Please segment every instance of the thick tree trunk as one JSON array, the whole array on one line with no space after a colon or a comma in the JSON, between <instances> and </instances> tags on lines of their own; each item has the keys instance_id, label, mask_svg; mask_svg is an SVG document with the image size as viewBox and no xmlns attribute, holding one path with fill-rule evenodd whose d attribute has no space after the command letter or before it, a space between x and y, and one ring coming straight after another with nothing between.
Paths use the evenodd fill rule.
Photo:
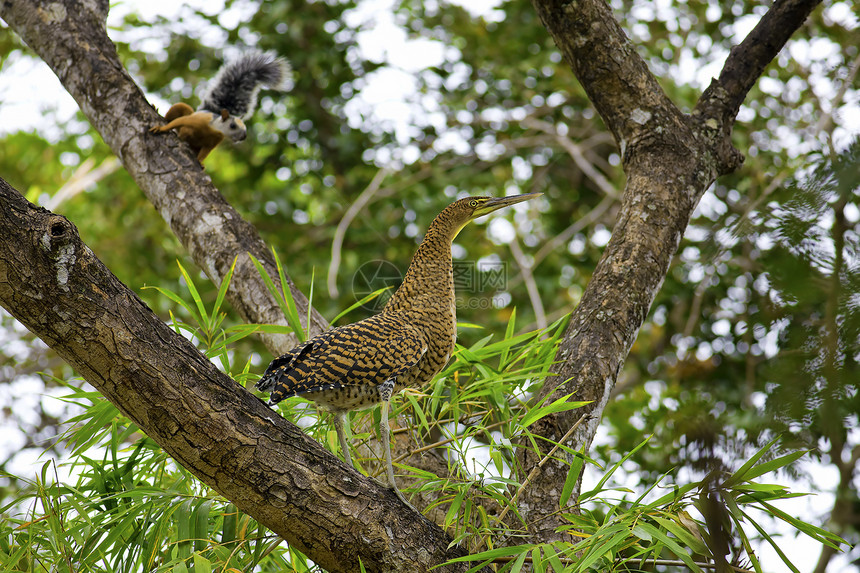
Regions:
<instances>
[{"instance_id":1,"label":"thick tree trunk","mask_svg":"<svg viewBox=\"0 0 860 573\"><path fill-rule=\"evenodd\" d=\"M246 322L287 325L285 317L252 263L249 254L260 260L277 284L277 272L273 256L256 231L219 193L188 147L174 135L152 135L147 130L162 120L145 98L123 67L105 29L107 1L101 13L87 9L100 6L95 2L83 3L72 0L6 0L0 4L0 17L49 65L95 127L201 269L218 285L236 260L236 266L227 297L239 314ZM295 346L298 341L292 334L263 334L264 343L277 356ZM302 319L307 316L308 299L290 282L290 288ZM311 333L315 334L328 328L327 321L314 310L311 314Z\"/></svg>"},{"instance_id":2,"label":"thick tree trunk","mask_svg":"<svg viewBox=\"0 0 860 573\"><path fill-rule=\"evenodd\" d=\"M358 572L360 559L367 571L425 571L465 551L457 547L447 549L451 540L441 529L398 501L393 491L351 469L216 368L189 341L169 328L108 270L80 240L75 227L67 219L32 205L0 178L0 304L52 348L174 458L204 482L329 571ZM466 570L466 564L446 570Z\"/></svg>"},{"instance_id":3,"label":"thick tree trunk","mask_svg":"<svg viewBox=\"0 0 860 573\"><path fill-rule=\"evenodd\" d=\"M557 355L559 363L537 399L552 393L551 401L572 393L571 400L589 400L593 403L581 409L550 415L533 425L530 431L547 439L539 453L526 447L518 448L521 476L526 477L551 449L552 443L560 441L581 417L586 418L571 435L566 446L588 451L620 370L668 270L696 204L715 178L738 168L743 158L731 145L730 134L739 106L761 73L820 0L793 0L777 2L743 43L733 50L720 77L705 91L692 114L684 116L666 96L603 0L532 0L541 19L614 136L622 155L627 181L620 212L611 239L570 322ZM559 510L559 499L567 474L566 459L549 460L517 500L520 510L530 524L531 541L537 542L563 538L556 528L567 524ZM577 486L568 510L576 511Z\"/></svg>"}]
</instances>

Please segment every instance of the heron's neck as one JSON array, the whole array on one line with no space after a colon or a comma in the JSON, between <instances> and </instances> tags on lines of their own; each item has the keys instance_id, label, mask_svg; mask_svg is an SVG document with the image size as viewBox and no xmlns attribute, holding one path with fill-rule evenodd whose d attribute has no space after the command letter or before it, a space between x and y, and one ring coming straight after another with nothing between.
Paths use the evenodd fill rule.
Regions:
<instances>
[{"instance_id":1,"label":"heron's neck","mask_svg":"<svg viewBox=\"0 0 860 573\"><path fill-rule=\"evenodd\" d=\"M454 296L453 269L452 265L451 246L454 239L463 225L452 217L448 209L445 209L435 218L413 257L403 282L384 308L383 312L393 312L426 306L437 302L442 307L451 308Z\"/></svg>"}]
</instances>

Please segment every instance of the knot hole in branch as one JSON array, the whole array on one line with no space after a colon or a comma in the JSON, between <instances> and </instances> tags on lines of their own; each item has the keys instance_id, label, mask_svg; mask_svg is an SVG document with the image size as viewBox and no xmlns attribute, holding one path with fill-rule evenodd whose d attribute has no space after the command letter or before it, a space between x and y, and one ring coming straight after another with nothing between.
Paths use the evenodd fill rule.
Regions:
<instances>
[{"instance_id":1,"label":"knot hole in branch","mask_svg":"<svg viewBox=\"0 0 860 573\"><path fill-rule=\"evenodd\" d=\"M45 223L44 231L41 235L40 240L44 248L49 251L56 251L66 245L74 241L75 237L75 228L73 224L63 216L52 214Z\"/></svg>"},{"instance_id":2,"label":"knot hole in branch","mask_svg":"<svg viewBox=\"0 0 860 573\"><path fill-rule=\"evenodd\" d=\"M72 235L74 230L72 223L67 219L59 215L52 215L48 221L47 228L52 240L59 240Z\"/></svg>"},{"instance_id":3,"label":"knot hole in branch","mask_svg":"<svg viewBox=\"0 0 860 573\"><path fill-rule=\"evenodd\" d=\"M63 235L66 231L66 227L60 221L56 221L52 223L50 230L52 237L59 237Z\"/></svg>"}]
</instances>

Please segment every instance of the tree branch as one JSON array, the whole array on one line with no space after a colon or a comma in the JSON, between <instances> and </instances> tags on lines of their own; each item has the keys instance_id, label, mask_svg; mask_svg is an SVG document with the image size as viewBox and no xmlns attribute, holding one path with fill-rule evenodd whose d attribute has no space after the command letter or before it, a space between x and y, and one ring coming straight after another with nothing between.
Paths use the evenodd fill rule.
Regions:
<instances>
[{"instance_id":1,"label":"tree branch","mask_svg":"<svg viewBox=\"0 0 860 573\"><path fill-rule=\"evenodd\" d=\"M732 172L739 167L744 157L731 146L731 130L740 107L749 92L761 76L764 70L777 55L794 32L798 29L821 0L777 0L745 39L731 50L719 77L713 80L697 102L692 115L703 126L710 128L703 132L710 134L716 153L720 175Z\"/></svg>"},{"instance_id":2,"label":"tree branch","mask_svg":"<svg viewBox=\"0 0 860 573\"><path fill-rule=\"evenodd\" d=\"M761 76L765 69L779 53L787 41L805 21L821 0L777 0L743 41L732 49L718 78L713 80L700 99L696 108L701 111L717 101L721 101L719 112L712 115L731 126L746 96ZM720 90L725 93L717 95Z\"/></svg>"},{"instance_id":3,"label":"tree branch","mask_svg":"<svg viewBox=\"0 0 860 573\"><path fill-rule=\"evenodd\" d=\"M697 202L717 176L740 166L740 155L732 148L729 138L741 91L749 88L752 70L725 89L715 91L713 98L720 115L685 116L669 101L621 29L604 0L533 0L534 7L620 146L627 181L613 235L572 317L557 354L558 363L537 399L550 395L552 400L571 394L571 400L592 402L581 409L549 415L532 425L531 432L542 437L539 453L523 447L518 450L520 477L530 475L553 443L559 442L581 417L589 416L565 445L575 450L588 450L623 363L663 281ZM566 524L562 511L576 511L579 483L571 497L572 507L559 509L558 496L567 474L567 464L551 458L519 498L520 513L529 521L532 541L562 539L558 529ZM768 48L756 50L759 74L766 54L773 56L802 21L796 14L794 19L778 18L781 28L770 40L763 26L732 60L753 49L756 43L768 43ZM778 2L771 10L782 14L784 5L798 2Z\"/></svg>"},{"instance_id":4,"label":"tree branch","mask_svg":"<svg viewBox=\"0 0 860 573\"><path fill-rule=\"evenodd\" d=\"M32 205L0 178L0 304L53 349L189 471L329 571L357 571L359 557L367 571L423 571L465 552L460 548L447 549L451 540L442 530L398 501L393 491L354 471L218 370L190 342L167 326L107 269L81 241L73 224L63 217Z\"/></svg>"},{"instance_id":5,"label":"tree branch","mask_svg":"<svg viewBox=\"0 0 860 573\"><path fill-rule=\"evenodd\" d=\"M114 45L105 33L105 13L88 11L74 0L8 0L0 3L0 16L53 70L93 125L161 215L200 268L218 285L236 259L236 266L227 297L244 321L286 325L286 320L249 258L249 253L262 262L270 276L277 277L276 262L254 227L242 218L216 189L191 152L175 135L157 136L148 133L148 128L162 120L121 65ZM264 334L264 341L273 354L283 353L298 343L294 336L283 334ZM303 321L307 315L308 299L290 282L290 287ZM327 321L314 310L311 314L311 332L315 334L328 328Z\"/></svg>"},{"instance_id":6,"label":"tree branch","mask_svg":"<svg viewBox=\"0 0 860 573\"><path fill-rule=\"evenodd\" d=\"M383 167L377 171L370 183L346 211L337 226L332 242L332 255L328 270L327 283L329 295L333 298L338 297L337 280L337 275L340 264L342 247L348 227L361 211L379 191L383 181L392 171L388 168Z\"/></svg>"},{"instance_id":7,"label":"tree branch","mask_svg":"<svg viewBox=\"0 0 860 573\"><path fill-rule=\"evenodd\" d=\"M606 124L614 136L625 161L632 148L653 141L656 137L669 138L684 122L683 116L665 94L614 17L608 3L603 0L533 0L533 4L540 18ZM665 132L657 131L658 125L673 128Z\"/></svg>"}]
</instances>

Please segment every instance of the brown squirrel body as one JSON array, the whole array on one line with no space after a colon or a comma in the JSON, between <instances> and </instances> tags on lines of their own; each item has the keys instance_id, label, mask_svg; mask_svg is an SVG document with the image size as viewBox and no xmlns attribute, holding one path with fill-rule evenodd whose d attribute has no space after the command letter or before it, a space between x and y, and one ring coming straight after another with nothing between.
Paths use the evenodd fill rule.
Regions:
<instances>
[{"instance_id":1,"label":"brown squirrel body","mask_svg":"<svg viewBox=\"0 0 860 573\"><path fill-rule=\"evenodd\" d=\"M178 129L178 136L190 146L197 156L198 161L202 163L212 150L220 144L226 136L237 142L246 139L246 128L241 119L231 116L226 110L222 110L220 116L208 111L195 111L187 104L181 102L173 105L165 115L165 119L168 123L162 126L154 126L149 131L153 133L162 133L174 129Z\"/></svg>"}]
</instances>

